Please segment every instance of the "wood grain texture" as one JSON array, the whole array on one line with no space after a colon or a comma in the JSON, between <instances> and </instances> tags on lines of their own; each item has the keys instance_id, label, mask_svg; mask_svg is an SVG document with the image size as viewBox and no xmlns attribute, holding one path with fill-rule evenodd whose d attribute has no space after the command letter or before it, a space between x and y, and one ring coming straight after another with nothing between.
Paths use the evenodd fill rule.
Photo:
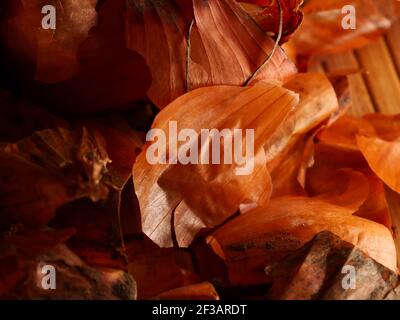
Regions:
<instances>
[{"instance_id":1,"label":"wood grain texture","mask_svg":"<svg viewBox=\"0 0 400 320\"><path fill-rule=\"evenodd\" d=\"M351 95L352 97L352 105L349 110L349 114L356 117L362 117L363 115L375 112L375 109L363 77L362 73L356 73L348 76Z\"/></svg>"},{"instance_id":2,"label":"wood grain texture","mask_svg":"<svg viewBox=\"0 0 400 320\"><path fill-rule=\"evenodd\" d=\"M400 76L400 21L398 21L386 35L386 39L389 50L390 50L391 56L396 67L398 74L399 78Z\"/></svg>"},{"instance_id":3,"label":"wood grain texture","mask_svg":"<svg viewBox=\"0 0 400 320\"><path fill-rule=\"evenodd\" d=\"M351 50L347 52L326 56L311 64L309 71L320 72L324 72L330 76L347 75L352 100L352 104L347 113L356 117L360 117L366 114L375 112L375 108L363 76L363 71L360 66L356 56Z\"/></svg>"},{"instance_id":4,"label":"wood grain texture","mask_svg":"<svg viewBox=\"0 0 400 320\"><path fill-rule=\"evenodd\" d=\"M394 114L399 113L400 107L400 81L397 74L396 68L388 47L383 36L380 39L364 48L356 51L356 55L358 58L360 65L365 71L365 79L370 92L370 95L375 104L377 111L387 114Z\"/></svg>"},{"instance_id":5,"label":"wood grain texture","mask_svg":"<svg viewBox=\"0 0 400 320\"><path fill-rule=\"evenodd\" d=\"M387 114L396 114L400 113L400 21L398 21L387 33L378 40L370 45L358 50L323 57L311 65L313 70L323 72L329 75L348 75L349 84L352 98L352 105L348 112L351 116L360 117L366 114L376 112ZM393 227L393 235L396 246L398 266L400 268L400 195L386 186L386 197L391 215Z\"/></svg>"}]
</instances>

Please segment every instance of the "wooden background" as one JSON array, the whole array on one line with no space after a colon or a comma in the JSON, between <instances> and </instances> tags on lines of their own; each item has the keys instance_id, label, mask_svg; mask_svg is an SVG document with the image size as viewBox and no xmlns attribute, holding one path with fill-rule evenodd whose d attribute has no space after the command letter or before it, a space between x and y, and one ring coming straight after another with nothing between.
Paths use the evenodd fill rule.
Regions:
<instances>
[{"instance_id":1,"label":"wooden background","mask_svg":"<svg viewBox=\"0 0 400 320\"><path fill-rule=\"evenodd\" d=\"M365 114L376 112L387 114L400 114L400 21L398 21L386 34L373 43L361 49L329 56L326 57L313 66L313 71L321 71L332 75L350 72L353 73L348 76L352 101L352 105L348 113L354 116L359 117ZM398 266L400 270L400 195L386 187L386 194L387 200L391 213L393 225L393 234L397 249L397 254ZM393 163L393 166L400 166L400 163Z\"/></svg>"}]
</instances>

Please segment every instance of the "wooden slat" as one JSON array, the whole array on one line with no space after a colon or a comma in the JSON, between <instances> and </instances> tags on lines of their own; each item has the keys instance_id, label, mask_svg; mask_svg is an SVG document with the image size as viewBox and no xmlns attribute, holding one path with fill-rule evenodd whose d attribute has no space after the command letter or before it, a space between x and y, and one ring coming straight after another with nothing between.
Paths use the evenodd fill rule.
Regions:
<instances>
[{"instance_id":1,"label":"wooden slat","mask_svg":"<svg viewBox=\"0 0 400 320\"><path fill-rule=\"evenodd\" d=\"M326 65L330 73L349 74L348 78L352 100L352 105L348 112L348 114L358 117L360 117L366 114L375 112L374 106L369 94L368 90L361 73L359 64L354 53L349 51L341 54L332 55L326 62Z\"/></svg>"},{"instance_id":2,"label":"wooden slat","mask_svg":"<svg viewBox=\"0 0 400 320\"><path fill-rule=\"evenodd\" d=\"M400 112L400 83L394 63L391 59L391 55L382 36L381 38L372 44L356 52L360 65L365 71L365 78L373 101L379 112L387 114L395 114Z\"/></svg>"},{"instance_id":3,"label":"wooden slat","mask_svg":"<svg viewBox=\"0 0 400 320\"><path fill-rule=\"evenodd\" d=\"M321 59L321 68L330 75L342 75L349 74L348 78L352 101L352 105L347 114L357 117L360 117L366 114L375 112L374 106L369 94L366 84L365 84L363 76L360 71L360 67L356 58L352 51L330 55Z\"/></svg>"},{"instance_id":4,"label":"wooden slat","mask_svg":"<svg viewBox=\"0 0 400 320\"><path fill-rule=\"evenodd\" d=\"M346 74L355 73L359 71L359 66L355 56L351 51L341 53L333 54L327 57L324 61L324 65L326 66L327 72L331 75L341 75Z\"/></svg>"},{"instance_id":5,"label":"wooden slat","mask_svg":"<svg viewBox=\"0 0 400 320\"><path fill-rule=\"evenodd\" d=\"M363 115L375 112L374 106L372 102L367 88L363 77L360 73L356 73L348 76L350 89L352 100L352 105L348 111L348 115L349 114L356 117L362 117Z\"/></svg>"},{"instance_id":6,"label":"wooden slat","mask_svg":"<svg viewBox=\"0 0 400 320\"><path fill-rule=\"evenodd\" d=\"M400 19L391 29L386 35L386 37L387 43L389 48L395 65L398 73L398 77L400 77Z\"/></svg>"}]
</instances>

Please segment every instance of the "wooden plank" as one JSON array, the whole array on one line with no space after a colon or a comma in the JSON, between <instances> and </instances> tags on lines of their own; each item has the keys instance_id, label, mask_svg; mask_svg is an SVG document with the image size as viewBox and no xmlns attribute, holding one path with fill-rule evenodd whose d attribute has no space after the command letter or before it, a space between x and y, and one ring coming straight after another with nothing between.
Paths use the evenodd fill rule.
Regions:
<instances>
[{"instance_id":1,"label":"wooden plank","mask_svg":"<svg viewBox=\"0 0 400 320\"><path fill-rule=\"evenodd\" d=\"M350 89L352 100L352 104L349 110L348 109L348 114L357 117L361 117L366 114L372 113L376 112L375 111L374 105L371 99L363 77L361 73L356 73L348 76Z\"/></svg>"},{"instance_id":2,"label":"wooden plank","mask_svg":"<svg viewBox=\"0 0 400 320\"><path fill-rule=\"evenodd\" d=\"M329 72L334 73L348 74L349 85L352 99L352 106L347 113L356 117L360 117L366 114L376 112L362 74L360 72L360 66L354 53L350 51L340 54L332 55L330 59L326 62Z\"/></svg>"},{"instance_id":3,"label":"wooden plank","mask_svg":"<svg viewBox=\"0 0 400 320\"><path fill-rule=\"evenodd\" d=\"M328 56L324 61L324 65L326 66L326 70L329 75L342 75L359 72L359 66L355 56L350 50L346 52L333 54Z\"/></svg>"},{"instance_id":4,"label":"wooden plank","mask_svg":"<svg viewBox=\"0 0 400 320\"><path fill-rule=\"evenodd\" d=\"M380 38L380 39L364 48L356 51L356 56L358 59L360 65L365 71L365 77L367 85L373 101L379 112L387 114L395 114L400 112L400 81L397 75L396 69L383 37Z\"/></svg>"},{"instance_id":5,"label":"wooden plank","mask_svg":"<svg viewBox=\"0 0 400 320\"><path fill-rule=\"evenodd\" d=\"M374 104L371 99L366 85L363 76L360 71L360 67L355 55L352 51L330 55L321 59L321 69L330 75L344 75L349 74L348 77L349 84L352 100L352 105L348 111L348 114L356 117L360 117L366 114L375 112Z\"/></svg>"},{"instance_id":6,"label":"wooden plank","mask_svg":"<svg viewBox=\"0 0 400 320\"><path fill-rule=\"evenodd\" d=\"M396 22L389 32L386 35L386 39L392 58L397 70L398 76L399 78L400 76L400 21Z\"/></svg>"}]
</instances>

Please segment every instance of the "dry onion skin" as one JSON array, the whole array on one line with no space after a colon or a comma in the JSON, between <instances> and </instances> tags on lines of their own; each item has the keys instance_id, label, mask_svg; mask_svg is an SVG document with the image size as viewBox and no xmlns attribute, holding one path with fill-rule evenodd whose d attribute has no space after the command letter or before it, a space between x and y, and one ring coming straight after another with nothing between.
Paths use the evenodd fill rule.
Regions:
<instances>
[{"instance_id":1,"label":"dry onion skin","mask_svg":"<svg viewBox=\"0 0 400 320\"><path fill-rule=\"evenodd\" d=\"M399 27L400 1L388 0L167 0L51 0L1 0L0 5L0 249L0 299L144 299L169 300L270 299L399 299L398 260L400 249L398 208L400 201L400 115L361 114L357 102L370 102L370 110L396 111L396 103L381 109L378 91L390 85L374 74L376 68L368 70L368 59L375 56L374 41L388 53L371 60L388 67L388 79L395 83L400 53L393 35ZM59 273L56 291L41 290L41 268L50 263ZM342 268L348 264L357 268L357 289L345 291L341 285ZM341 26L344 5L353 5L357 12L357 29L348 31ZM53 5L57 13L56 30L42 28L43 5ZM202 142L203 131L220 133L218 145L210 135ZM206 161L200 156L214 156L214 147L220 161ZM240 142L241 161L236 160L236 142Z\"/></svg>"}]
</instances>

